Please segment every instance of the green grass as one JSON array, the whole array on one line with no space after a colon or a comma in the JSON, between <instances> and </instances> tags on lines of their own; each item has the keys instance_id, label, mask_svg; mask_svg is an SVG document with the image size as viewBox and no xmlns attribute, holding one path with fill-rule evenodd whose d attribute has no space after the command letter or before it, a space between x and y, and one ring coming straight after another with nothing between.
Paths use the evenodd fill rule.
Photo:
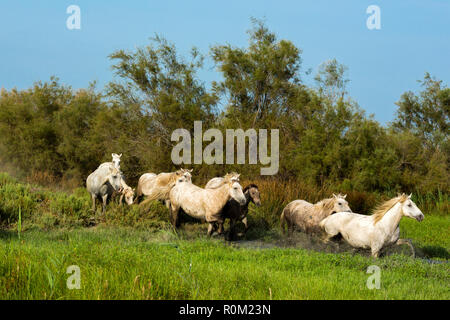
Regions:
<instances>
[{"instance_id":1,"label":"green grass","mask_svg":"<svg viewBox=\"0 0 450 320\"><path fill-rule=\"evenodd\" d=\"M176 235L170 227L167 209L156 201L146 208L121 206L113 202L109 204L106 216L93 215L87 193L82 187L70 193L20 183L11 177L0 173L0 299L446 299L450 299L450 268L448 263L450 244L450 216L436 210L448 211L447 196L440 195L436 207L430 205L433 198L417 200L428 204L431 214L424 210L425 220L421 223L405 217L400 223L401 238L411 238L420 258L410 258L408 247L388 252L382 257L376 260L368 256L368 251L354 251L344 248L334 253L320 251L323 247L312 245L298 234L289 240L280 235L278 223L279 209L284 204L267 194L261 207L250 206L249 221L251 228L248 233L246 242L229 243L220 238L206 239L206 225L185 218L182 229ZM81 290L69 290L65 284L69 276L66 271L70 265L79 265L81 272ZM365 286L369 276L366 272L370 264L381 267L381 289L370 290Z\"/></svg>"},{"instance_id":2,"label":"green grass","mask_svg":"<svg viewBox=\"0 0 450 320\"><path fill-rule=\"evenodd\" d=\"M403 238L407 238L412 239L413 243L418 249L420 254L426 257L433 258L443 258L448 260L450 259L450 255L448 251L450 247L450 216L439 216L427 215L424 220L420 223L412 219L404 218L401 220L400 227L401 232L400 236Z\"/></svg>"},{"instance_id":3,"label":"green grass","mask_svg":"<svg viewBox=\"0 0 450 320\"><path fill-rule=\"evenodd\" d=\"M395 254L375 260L361 255L348 253L333 254L301 249L274 248L270 249L251 249L237 248L220 240L200 237L195 240L183 240L168 231L153 233L126 228L101 227L77 230L31 231L22 234L22 240L18 240L17 233L3 233L0 243L0 299L271 299L450 299L450 269L448 263L430 264L423 260ZM71 265L78 265L81 270L81 290L69 290L66 286L68 275L65 270ZM366 286L368 266L375 264L381 268L381 289L369 290Z\"/></svg>"}]
</instances>

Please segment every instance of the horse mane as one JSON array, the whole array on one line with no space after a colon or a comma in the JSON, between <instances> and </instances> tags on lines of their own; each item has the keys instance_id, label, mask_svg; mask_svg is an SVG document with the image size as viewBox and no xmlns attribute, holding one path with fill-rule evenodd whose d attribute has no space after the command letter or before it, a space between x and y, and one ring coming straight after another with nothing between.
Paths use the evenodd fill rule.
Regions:
<instances>
[{"instance_id":1,"label":"horse mane","mask_svg":"<svg viewBox=\"0 0 450 320\"><path fill-rule=\"evenodd\" d=\"M250 189L251 188L255 188L259 190L256 184L250 184L246 186L243 190L244 193Z\"/></svg>"},{"instance_id":2,"label":"horse mane","mask_svg":"<svg viewBox=\"0 0 450 320\"><path fill-rule=\"evenodd\" d=\"M393 206L399 202L403 203L403 202L407 200L408 196L403 193L403 194L386 201L380 204L372 211L372 215L374 220L374 224L378 223L383 217Z\"/></svg>"},{"instance_id":3,"label":"horse mane","mask_svg":"<svg viewBox=\"0 0 450 320\"><path fill-rule=\"evenodd\" d=\"M239 180L239 174L235 172L230 172L232 173L227 173L224 177L223 176L224 180L230 181L234 178L237 178L235 179Z\"/></svg>"},{"instance_id":4,"label":"horse mane","mask_svg":"<svg viewBox=\"0 0 450 320\"><path fill-rule=\"evenodd\" d=\"M325 209L329 210L333 209L334 203L336 200L336 198L344 198L344 195L343 195L339 193L335 198L333 195L333 197L320 200L320 201L313 205L319 207L322 206L324 210Z\"/></svg>"},{"instance_id":5,"label":"horse mane","mask_svg":"<svg viewBox=\"0 0 450 320\"><path fill-rule=\"evenodd\" d=\"M155 178L160 187L156 189L156 193L155 191L152 196L149 196L139 205L143 205L151 201L158 199L167 199L170 191L175 184L177 179L181 174L181 170L179 170L175 172L166 173L162 173L158 174Z\"/></svg>"},{"instance_id":6,"label":"horse mane","mask_svg":"<svg viewBox=\"0 0 450 320\"><path fill-rule=\"evenodd\" d=\"M175 183L177 179L177 177L182 175L181 170L177 170L179 171L169 173L164 175L159 175L161 180L160 181L160 182L165 184L168 185Z\"/></svg>"},{"instance_id":7,"label":"horse mane","mask_svg":"<svg viewBox=\"0 0 450 320\"><path fill-rule=\"evenodd\" d=\"M237 182L239 182L239 174L238 174L235 172L230 172L232 173L227 173L223 178L223 179L219 185L214 188L216 188L220 187L225 184L233 182L233 180Z\"/></svg>"}]
</instances>

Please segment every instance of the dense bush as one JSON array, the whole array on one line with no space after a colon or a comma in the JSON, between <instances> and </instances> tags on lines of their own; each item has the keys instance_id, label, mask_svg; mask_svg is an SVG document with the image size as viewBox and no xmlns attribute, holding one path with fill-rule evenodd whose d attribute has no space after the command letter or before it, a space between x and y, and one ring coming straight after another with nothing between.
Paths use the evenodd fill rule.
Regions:
<instances>
[{"instance_id":1,"label":"dense bush","mask_svg":"<svg viewBox=\"0 0 450 320\"><path fill-rule=\"evenodd\" d=\"M4 173L0 173L0 225L13 225L18 222L20 207L23 227L25 229L36 226L43 229L55 227L63 227L90 226L102 222L112 225L130 226L151 229L159 229L169 227L169 215L167 209L157 201L146 206L135 206L119 205L117 197L113 198L108 205L108 210L105 216L101 216L101 206L98 201L96 214L92 210L90 196L85 188L78 188L71 192L53 190L39 186L21 183Z\"/></svg>"},{"instance_id":2,"label":"dense bush","mask_svg":"<svg viewBox=\"0 0 450 320\"><path fill-rule=\"evenodd\" d=\"M319 70L316 87L308 87L302 82L301 63L301 50L288 40L279 40L262 22L254 21L248 48L236 48L230 45L218 45L211 48L211 55L223 80L211 83L211 89L197 77L197 72L202 66L203 57L194 49L188 62L178 55L174 46L158 36L149 45L131 52L120 50L110 55L117 78L108 85L104 94L98 93L93 85L86 89L74 90L53 78L48 82L39 82L27 90L2 90L0 97L0 161L31 181L46 185L55 185L62 181L72 187L82 187L86 178L101 162L110 160L112 152L123 153L122 168L130 184L135 185L139 176L145 172L173 171L176 167L169 157L175 143L170 140L173 129L184 128L193 133L194 120L202 120L204 130L214 127L224 131L228 128L278 128L280 132L280 169L275 179L294 181L311 187L312 193L308 195L311 200L324 190L385 193L410 192L437 197L441 194L447 195L450 188L449 157L450 151L449 132L450 89L427 73L422 83L424 89L419 93L407 92L400 97L397 117L390 125L383 126L369 116L346 94L346 68L334 60L326 61ZM239 171L246 180L258 177L260 165L203 165L192 165L197 183L232 170ZM77 212L82 204L66 198L59 209L66 213ZM28 207L28 190L22 190L24 210L32 210Z\"/></svg>"}]
</instances>

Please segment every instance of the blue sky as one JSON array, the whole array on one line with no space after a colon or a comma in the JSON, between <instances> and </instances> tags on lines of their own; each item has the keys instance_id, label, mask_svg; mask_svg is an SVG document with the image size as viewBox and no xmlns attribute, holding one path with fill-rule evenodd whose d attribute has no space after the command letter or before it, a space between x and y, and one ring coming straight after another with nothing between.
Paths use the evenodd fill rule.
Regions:
<instances>
[{"instance_id":1,"label":"blue sky","mask_svg":"<svg viewBox=\"0 0 450 320\"><path fill-rule=\"evenodd\" d=\"M129 1L107 0L63 1L45 0L35 1L27 0L9 1L1 0L0 5L0 87L24 89L30 87L37 80L48 80L51 75L58 75L62 82L76 88L86 87L93 80L97 81L99 89L114 78L107 55L118 49L132 49L149 43L148 39L156 33L161 34L176 45L181 55L187 55L193 45L198 47L202 53L207 54L211 45L228 43L240 47L246 46L248 42L246 31L251 27L250 17L263 18L271 30L277 33L280 39L287 39L303 50L303 72L312 67L312 74L304 77L304 81L311 84L314 73L323 61L334 58L349 67L349 93L368 114L372 114L383 124L393 119L396 108L395 103L404 91L420 89L417 82L428 71L448 85L450 78L450 0L390 0L386 1L344 0L340 1L330 0L301 1L297 0L239 0L217 1L211 0ZM368 30L366 26L366 8L373 4L381 8L381 30ZM81 30L66 29L67 7L72 4L78 5L81 10ZM209 59L199 76L206 84L221 78Z\"/></svg>"}]
</instances>

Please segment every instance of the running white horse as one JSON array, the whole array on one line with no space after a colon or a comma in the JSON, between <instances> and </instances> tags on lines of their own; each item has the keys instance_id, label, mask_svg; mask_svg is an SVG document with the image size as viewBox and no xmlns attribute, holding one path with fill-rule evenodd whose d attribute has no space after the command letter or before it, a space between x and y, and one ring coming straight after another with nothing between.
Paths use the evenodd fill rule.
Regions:
<instances>
[{"instance_id":1,"label":"running white horse","mask_svg":"<svg viewBox=\"0 0 450 320\"><path fill-rule=\"evenodd\" d=\"M136 197L135 202L140 203L144 195L147 199L141 204L144 204L154 200L160 200L164 202L168 205L169 204L165 201L169 199L169 193L179 178L180 177L184 176L189 183L192 179L191 173L193 169L188 170L183 168L175 172L167 173L161 173L157 175L153 173L146 173L142 175L139 179L136 193Z\"/></svg>"},{"instance_id":2,"label":"running white horse","mask_svg":"<svg viewBox=\"0 0 450 320\"><path fill-rule=\"evenodd\" d=\"M179 210L181 209L187 214L198 219L205 220L209 223L208 230L208 237L212 234L217 224L223 224L223 218L221 214L222 209L230 199L234 199L241 205L245 205L246 199L241 186L236 180L239 177L232 174L227 174L224 178L220 185L213 189L204 189L186 181L177 181L174 187L171 189L169 194L172 224L176 229Z\"/></svg>"},{"instance_id":3,"label":"running white horse","mask_svg":"<svg viewBox=\"0 0 450 320\"><path fill-rule=\"evenodd\" d=\"M405 244L409 245L415 257L415 251L410 241L406 239L399 239L400 232L399 223L403 216L413 218L420 222L424 219L424 215L411 199L411 195L402 194L383 203L375 209L373 215L363 215L350 212L339 212L329 216L320 222L320 226L326 231L326 241L339 234L353 247L364 248L370 248L373 257L378 257L382 248L394 244L398 245Z\"/></svg>"}]
</instances>

